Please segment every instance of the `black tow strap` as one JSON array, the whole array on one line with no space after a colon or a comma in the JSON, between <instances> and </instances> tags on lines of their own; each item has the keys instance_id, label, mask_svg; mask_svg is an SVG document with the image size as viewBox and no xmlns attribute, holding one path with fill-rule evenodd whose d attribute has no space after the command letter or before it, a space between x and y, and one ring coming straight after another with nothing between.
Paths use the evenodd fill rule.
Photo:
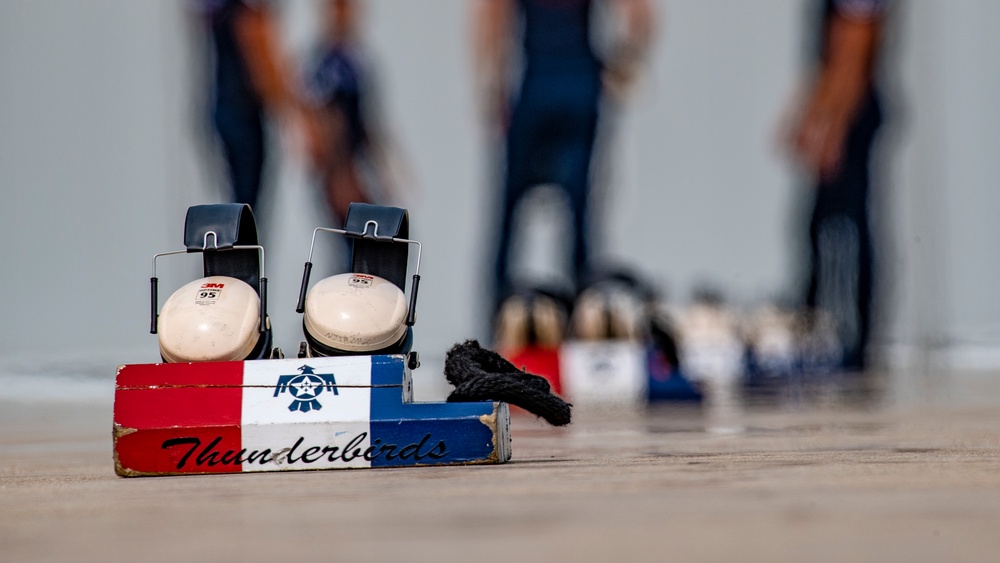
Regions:
<instances>
[{"instance_id":1,"label":"black tow strap","mask_svg":"<svg viewBox=\"0 0 1000 563\"><path fill-rule=\"evenodd\" d=\"M541 417L554 426L561 426L571 423L571 405L553 393L548 382L545 378L518 369L494 351L482 348L477 340L468 340L452 347L447 354L444 371L447 379L456 389L447 397L447 402L502 401L520 407L531 413Z\"/></svg>"}]
</instances>

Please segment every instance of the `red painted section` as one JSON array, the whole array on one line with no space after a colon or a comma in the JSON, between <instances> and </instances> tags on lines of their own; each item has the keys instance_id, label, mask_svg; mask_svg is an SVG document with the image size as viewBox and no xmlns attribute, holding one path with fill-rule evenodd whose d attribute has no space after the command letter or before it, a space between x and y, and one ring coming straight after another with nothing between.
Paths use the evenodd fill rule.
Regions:
<instances>
[{"instance_id":1,"label":"red painted section","mask_svg":"<svg viewBox=\"0 0 1000 563\"><path fill-rule=\"evenodd\" d=\"M235 362L173 363L124 365L117 374L116 388L204 385L219 386L241 386L243 377L243 362Z\"/></svg>"},{"instance_id":2,"label":"red painted section","mask_svg":"<svg viewBox=\"0 0 1000 563\"><path fill-rule=\"evenodd\" d=\"M225 426L239 426L241 422L242 392L240 387L162 387L156 388L117 390L115 394L115 421L123 427L141 429L179 427Z\"/></svg>"},{"instance_id":3,"label":"red painted section","mask_svg":"<svg viewBox=\"0 0 1000 563\"><path fill-rule=\"evenodd\" d=\"M547 380L556 394L561 394L561 384L559 364L559 352L557 348L528 347L502 352L504 357L518 368L543 377Z\"/></svg>"},{"instance_id":4,"label":"red painted section","mask_svg":"<svg viewBox=\"0 0 1000 563\"><path fill-rule=\"evenodd\" d=\"M148 364L124 366L119 372L116 383L115 421L127 428L154 428L184 426L190 427L239 425L241 421L243 362L220 363L188 364Z\"/></svg>"},{"instance_id":5,"label":"red painted section","mask_svg":"<svg viewBox=\"0 0 1000 563\"><path fill-rule=\"evenodd\" d=\"M218 458L228 451L239 452L241 445L241 423L243 362L225 362L224 363L127 365L120 369L116 382L114 420L118 427L136 431L118 438L116 447L119 463L125 469L147 473L210 472L231 472L240 470L238 465L206 462L198 466L194 458L217 437L221 438L214 449L219 451ZM175 438L198 438L202 446L179 468L183 455L193 446L182 444L164 449L164 441Z\"/></svg>"}]
</instances>

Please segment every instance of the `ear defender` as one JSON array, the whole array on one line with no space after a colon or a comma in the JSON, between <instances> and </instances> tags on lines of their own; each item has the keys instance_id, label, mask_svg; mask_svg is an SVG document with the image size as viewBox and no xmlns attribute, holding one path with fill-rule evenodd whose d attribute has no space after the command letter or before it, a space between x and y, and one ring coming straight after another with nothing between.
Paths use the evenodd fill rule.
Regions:
<instances>
[{"instance_id":1,"label":"ear defender","mask_svg":"<svg viewBox=\"0 0 1000 563\"><path fill-rule=\"evenodd\" d=\"M260 333L260 301L254 289L239 279L223 276L211 276L190 282L174 292L164 305L159 315L157 328L161 357L167 362L236 361L254 357L254 352L264 341Z\"/></svg>"},{"instance_id":2,"label":"ear defender","mask_svg":"<svg viewBox=\"0 0 1000 563\"><path fill-rule=\"evenodd\" d=\"M568 315L568 299L561 297L555 293L541 288L528 288L515 293L503 301L495 317L494 326L494 345L501 350L513 350L531 346L546 348L557 348L566 337L566 331Z\"/></svg>"},{"instance_id":3,"label":"ear defender","mask_svg":"<svg viewBox=\"0 0 1000 563\"><path fill-rule=\"evenodd\" d=\"M304 334L311 349L320 355L327 356L353 354L406 353L402 345L412 331L406 324L407 304L403 291L383 278L366 274L346 273L325 278L316 284L307 294L303 319Z\"/></svg>"},{"instance_id":4,"label":"ear defender","mask_svg":"<svg viewBox=\"0 0 1000 563\"><path fill-rule=\"evenodd\" d=\"M643 304L633 295L618 288L590 287L581 293L574 306L574 311L571 321L571 331L575 338L583 340L638 340L643 337L642 330Z\"/></svg>"},{"instance_id":5,"label":"ear defender","mask_svg":"<svg viewBox=\"0 0 1000 563\"><path fill-rule=\"evenodd\" d=\"M357 203L352 203L349 208L344 229L318 228L314 230L308 258L305 265L296 311L303 314L304 341L300 346L299 357L351 355L411 354L410 362L411 369L418 365L415 354L411 352L413 337L412 333L419 280L420 242L408 239L408 215L405 209ZM352 241L351 272L325 278L309 289L309 280L317 234L322 232L340 234ZM416 246L417 252L409 299L405 295L405 282L410 244Z\"/></svg>"},{"instance_id":6,"label":"ear defender","mask_svg":"<svg viewBox=\"0 0 1000 563\"><path fill-rule=\"evenodd\" d=\"M161 359L167 363L252 360L281 357L281 350L272 347L272 337L266 308L267 280L264 274L264 248L257 243L257 232L252 210L246 204L216 204L189 207L185 223L185 250L154 254L151 282L151 333L158 335ZM156 264L159 257L183 253L199 253L203 255L204 277L188 283L177 290L168 298L162 309L158 310L158 282Z\"/></svg>"},{"instance_id":7,"label":"ear defender","mask_svg":"<svg viewBox=\"0 0 1000 563\"><path fill-rule=\"evenodd\" d=\"M584 340L625 340L638 341L647 338L649 330L649 309L655 298L655 293L636 277L623 271L611 271L593 275L593 279L579 294L574 304L570 325L570 331L573 338Z\"/></svg>"}]
</instances>

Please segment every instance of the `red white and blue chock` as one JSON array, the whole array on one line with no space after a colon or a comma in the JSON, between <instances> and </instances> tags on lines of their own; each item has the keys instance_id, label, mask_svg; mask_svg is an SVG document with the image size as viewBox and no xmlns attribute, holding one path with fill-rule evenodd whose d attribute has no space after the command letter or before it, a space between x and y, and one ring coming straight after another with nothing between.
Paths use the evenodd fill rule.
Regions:
<instances>
[{"instance_id":1,"label":"red white and blue chock","mask_svg":"<svg viewBox=\"0 0 1000 563\"><path fill-rule=\"evenodd\" d=\"M503 463L511 457L508 404L501 402L413 403L411 375L401 354L228 362L124 365L117 372L114 410L114 451L116 474L128 476L442 465Z\"/></svg>"}]
</instances>

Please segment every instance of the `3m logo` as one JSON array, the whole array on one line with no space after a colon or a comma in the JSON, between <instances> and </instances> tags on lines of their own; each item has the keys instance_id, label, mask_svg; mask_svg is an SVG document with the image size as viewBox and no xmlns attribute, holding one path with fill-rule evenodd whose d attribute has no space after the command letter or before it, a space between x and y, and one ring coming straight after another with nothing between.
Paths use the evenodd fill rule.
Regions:
<instances>
[{"instance_id":1,"label":"3m logo","mask_svg":"<svg viewBox=\"0 0 1000 563\"><path fill-rule=\"evenodd\" d=\"M195 301L199 305L212 305L217 302L225 285L224 283L203 283L199 289Z\"/></svg>"}]
</instances>

